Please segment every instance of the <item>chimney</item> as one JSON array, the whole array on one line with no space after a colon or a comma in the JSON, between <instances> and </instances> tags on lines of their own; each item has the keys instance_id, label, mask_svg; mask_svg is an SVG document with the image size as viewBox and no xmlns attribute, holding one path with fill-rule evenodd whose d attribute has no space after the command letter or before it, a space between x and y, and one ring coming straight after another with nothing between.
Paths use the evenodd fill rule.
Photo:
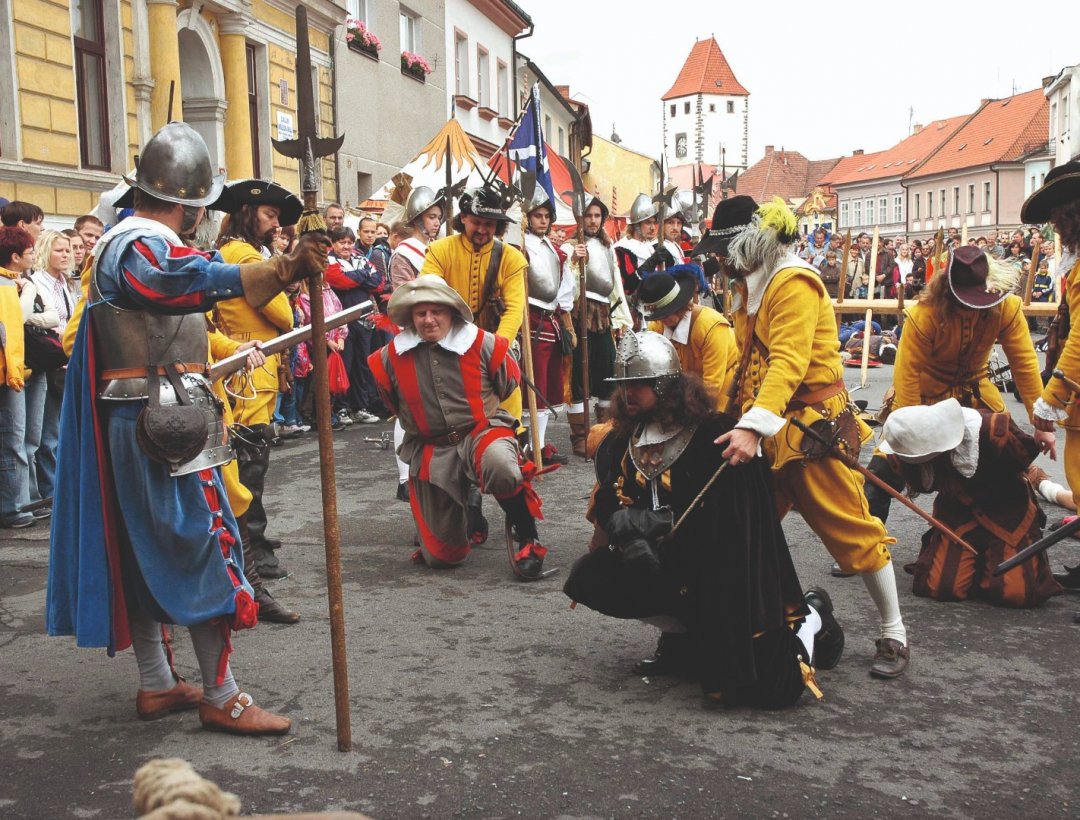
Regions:
<instances>
[{"instance_id":1,"label":"chimney","mask_svg":"<svg viewBox=\"0 0 1080 820\"><path fill-rule=\"evenodd\" d=\"M913 135L921 132L924 128L923 124L919 123L915 123L913 126L913 132L912 130Z\"/></svg>"},{"instance_id":2,"label":"chimney","mask_svg":"<svg viewBox=\"0 0 1080 820\"><path fill-rule=\"evenodd\" d=\"M853 156L860 156L864 155L864 149L857 149L853 151Z\"/></svg>"},{"instance_id":3,"label":"chimney","mask_svg":"<svg viewBox=\"0 0 1080 820\"><path fill-rule=\"evenodd\" d=\"M768 156L774 153L774 146L772 145L766 145L765 148L765 155Z\"/></svg>"},{"instance_id":4,"label":"chimney","mask_svg":"<svg viewBox=\"0 0 1080 820\"><path fill-rule=\"evenodd\" d=\"M991 102L991 98L981 98L980 101L980 107L984 106Z\"/></svg>"}]
</instances>

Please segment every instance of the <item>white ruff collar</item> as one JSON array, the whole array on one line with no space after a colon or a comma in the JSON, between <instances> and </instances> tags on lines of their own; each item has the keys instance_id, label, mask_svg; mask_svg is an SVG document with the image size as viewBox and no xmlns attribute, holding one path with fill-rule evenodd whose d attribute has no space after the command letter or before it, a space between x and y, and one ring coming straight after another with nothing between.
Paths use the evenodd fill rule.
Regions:
<instances>
[{"instance_id":1,"label":"white ruff collar","mask_svg":"<svg viewBox=\"0 0 1080 820\"><path fill-rule=\"evenodd\" d=\"M818 271L803 260L792 254L788 253L783 256L771 271L767 271L763 268L759 268L745 277L747 293L747 315L754 316L758 311L765 292L774 277L780 270L788 268L801 268L819 275ZM733 295L732 311L736 311L741 308L743 302L741 294L737 290Z\"/></svg>"},{"instance_id":2,"label":"white ruff collar","mask_svg":"<svg viewBox=\"0 0 1080 820\"><path fill-rule=\"evenodd\" d=\"M459 356L464 355L475 342L479 329L475 324L455 321L453 326L447 335L435 344ZM393 343L396 352L401 355L415 348L424 341L412 327L407 327L394 337Z\"/></svg>"},{"instance_id":3,"label":"white ruff collar","mask_svg":"<svg viewBox=\"0 0 1080 820\"><path fill-rule=\"evenodd\" d=\"M692 319L692 310L688 310L675 328L664 326L663 331L663 335L671 341L684 345L688 344L689 339L690 327Z\"/></svg>"}]
</instances>

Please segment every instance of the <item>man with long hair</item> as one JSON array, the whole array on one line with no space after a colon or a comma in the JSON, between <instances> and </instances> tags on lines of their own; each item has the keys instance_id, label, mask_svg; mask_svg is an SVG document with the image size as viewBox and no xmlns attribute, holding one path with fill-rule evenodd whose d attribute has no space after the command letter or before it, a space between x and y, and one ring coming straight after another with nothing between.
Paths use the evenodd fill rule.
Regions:
<instances>
[{"instance_id":1,"label":"man with long hair","mask_svg":"<svg viewBox=\"0 0 1080 820\"><path fill-rule=\"evenodd\" d=\"M838 664L844 643L843 631L832 615L832 603L824 590L812 589L804 596L775 509L767 461L756 456L738 470L726 468L714 439L732 429L733 420L716 412L716 398L696 374L682 373L675 349L661 334L647 331L625 334L619 346L611 413L612 429L598 446L595 459L598 484L588 516L595 528L589 552L575 563L563 590L572 599L611 617L640 619L662 630L656 655L635 665L639 674L696 673L707 696L730 704L773 708L789 706L799 699L808 683L816 691L812 666L826 670Z\"/></svg>"},{"instance_id":2,"label":"man with long hair","mask_svg":"<svg viewBox=\"0 0 1080 820\"><path fill-rule=\"evenodd\" d=\"M799 512L844 571L860 574L880 615L880 637L870 674L884 678L898 677L907 668L909 653L889 547L893 541L881 521L868 512L860 475L835 456L815 450L790 420L818 426L837 446L854 455L872 432L851 411L837 341L838 334L832 303L816 270L791 252L799 229L795 215L779 197L761 208L747 195L723 200L716 208L711 227L692 254L715 253L734 284L735 333L740 347L740 364L728 395L727 412L739 419L735 428L716 438L734 467L748 463L762 449L772 466L778 513L782 517L793 509Z\"/></svg>"},{"instance_id":3,"label":"man with long hair","mask_svg":"<svg viewBox=\"0 0 1080 820\"><path fill-rule=\"evenodd\" d=\"M586 454L585 395L597 398L594 418L598 423L604 419L613 387L607 380L613 373L615 358L615 336L632 328L633 324L611 240L604 227L609 213L607 207L597 196L587 199L583 222L584 242L570 241L561 246L565 255L564 272L572 278L575 288L572 316L563 318L564 329L575 338L571 378L571 402L568 413L573 453L583 458ZM588 352L589 385L585 389L582 346L575 333L581 326L581 313L583 302L586 313ZM585 299L580 298L580 267L585 267Z\"/></svg>"},{"instance_id":4,"label":"man with long hair","mask_svg":"<svg viewBox=\"0 0 1080 820\"><path fill-rule=\"evenodd\" d=\"M260 576L267 578L282 578L287 574L275 552L282 544L279 540L266 538L267 514L262 501L270 457L270 441L275 437L272 422L280 387L281 356L268 356L265 364L249 373L238 374L229 384L234 416L233 439L241 481L253 496L245 518L251 548ZM299 199L273 182L254 179L237 182L225 187L219 209L226 212L217 241L217 249L226 263L241 264L255 262L268 257L274 234L281 225L295 224L303 210ZM215 327L234 341L269 341L293 328L293 313L287 296L283 291L257 309L241 297L218 302L213 312Z\"/></svg>"}]
</instances>

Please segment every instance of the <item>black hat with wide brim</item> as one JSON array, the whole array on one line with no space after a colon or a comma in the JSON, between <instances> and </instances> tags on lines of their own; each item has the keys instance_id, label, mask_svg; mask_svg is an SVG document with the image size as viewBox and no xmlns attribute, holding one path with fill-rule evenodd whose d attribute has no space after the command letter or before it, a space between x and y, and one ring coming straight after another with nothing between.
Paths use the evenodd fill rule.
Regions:
<instances>
[{"instance_id":1,"label":"black hat with wide brim","mask_svg":"<svg viewBox=\"0 0 1080 820\"><path fill-rule=\"evenodd\" d=\"M715 253L726 257L729 243L736 235L749 226L759 206L751 196L739 195L719 202L714 211L710 229L705 232L702 238L689 254L693 256L708 253Z\"/></svg>"},{"instance_id":2,"label":"black hat with wide brim","mask_svg":"<svg viewBox=\"0 0 1080 820\"><path fill-rule=\"evenodd\" d=\"M990 262L984 251L976 246L966 245L950 251L946 273L950 289L958 301L965 306L976 309L985 309L999 304L1009 295L1007 291L999 291L988 288L987 284L990 271Z\"/></svg>"},{"instance_id":3,"label":"black hat with wide brim","mask_svg":"<svg viewBox=\"0 0 1080 820\"><path fill-rule=\"evenodd\" d=\"M281 226L296 225L303 211L303 204L299 198L283 187L272 181L255 179L248 179L229 183L225 187L221 196L210 208L232 214L238 212L243 205L260 206L271 206L279 209L279 222Z\"/></svg>"},{"instance_id":4,"label":"black hat with wide brim","mask_svg":"<svg viewBox=\"0 0 1080 820\"><path fill-rule=\"evenodd\" d=\"M1053 169L1046 175L1043 185L1037 190L1023 203L1020 213L1021 221L1027 224L1045 223L1050 220L1051 211L1055 208L1068 203L1080 200L1080 161L1071 161Z\"/></svg>"},{"instance_id":5,"label":"black hat with wide brim","mask_svg":"<svg viewBox=\"0 0 1080 820\"><path fill-rule=\"evenodd\" d=\"M639 286L636 295L639 302L639 308L645 321L650 322L659 320L677 313L688 305L696 294L697 282L695 275L686 265L674 267L664 272L658 271L647 276Z\"/></svg>"}]
</instances>

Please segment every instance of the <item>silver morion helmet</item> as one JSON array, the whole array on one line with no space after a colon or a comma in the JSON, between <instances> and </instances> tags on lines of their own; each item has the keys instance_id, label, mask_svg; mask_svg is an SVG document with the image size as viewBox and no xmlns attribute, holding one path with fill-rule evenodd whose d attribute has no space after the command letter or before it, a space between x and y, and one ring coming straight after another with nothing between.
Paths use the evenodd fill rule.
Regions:
<instances>
[{"instance_id":1,"label":"silver morion helmet","mask_svg":"<svg viewBox=\"0 0 1080 820\"><path fill-rule=\"evenodd\" d=\"M196 207L210 205L220 197L225 179L224 173L214 174L208 149L202 137L190 126L182 122L173 122L161 127L146 144L137 160L134 177L124 177L125 182L160 200Z\"/></svg>"},{"instance_id":2,"label":"silver morion helmet","mask_svg":"<svg viewBox=\"0 0 1080 820\"><path fill-rule=\"evenodd\" d=\"M441 198L431 188L424 186L418 186L411 191L407 200L405 208L405 222L411 223L434 205L441 204Z\"/></svg>"},{"instance_id":3,"label":"silver morion helmet","mask_svg":"<svg viewBox=\"0 0 1080 820\"><path fill-rule=\"evenodd\" d=\"M654 388L659 396L677 381L681 373L681 366L677 353L668 339L662 334L650 331L641 331L636 333L626 333L619 344L614 367L615 375L605 380L611 382L650 380L655 381Z\"/></svg>"},{"instance_id":4,"label":"silver morion helmet","mask_svg":"<svg viewBox=\"0 0 1080 820\"><path fill-rule=\"evenodd\" d=\"M635 199L631 207L628 222L632 226L658 215L658 205L646 194L639 194Z\"/></svg>"}]
</instances>

